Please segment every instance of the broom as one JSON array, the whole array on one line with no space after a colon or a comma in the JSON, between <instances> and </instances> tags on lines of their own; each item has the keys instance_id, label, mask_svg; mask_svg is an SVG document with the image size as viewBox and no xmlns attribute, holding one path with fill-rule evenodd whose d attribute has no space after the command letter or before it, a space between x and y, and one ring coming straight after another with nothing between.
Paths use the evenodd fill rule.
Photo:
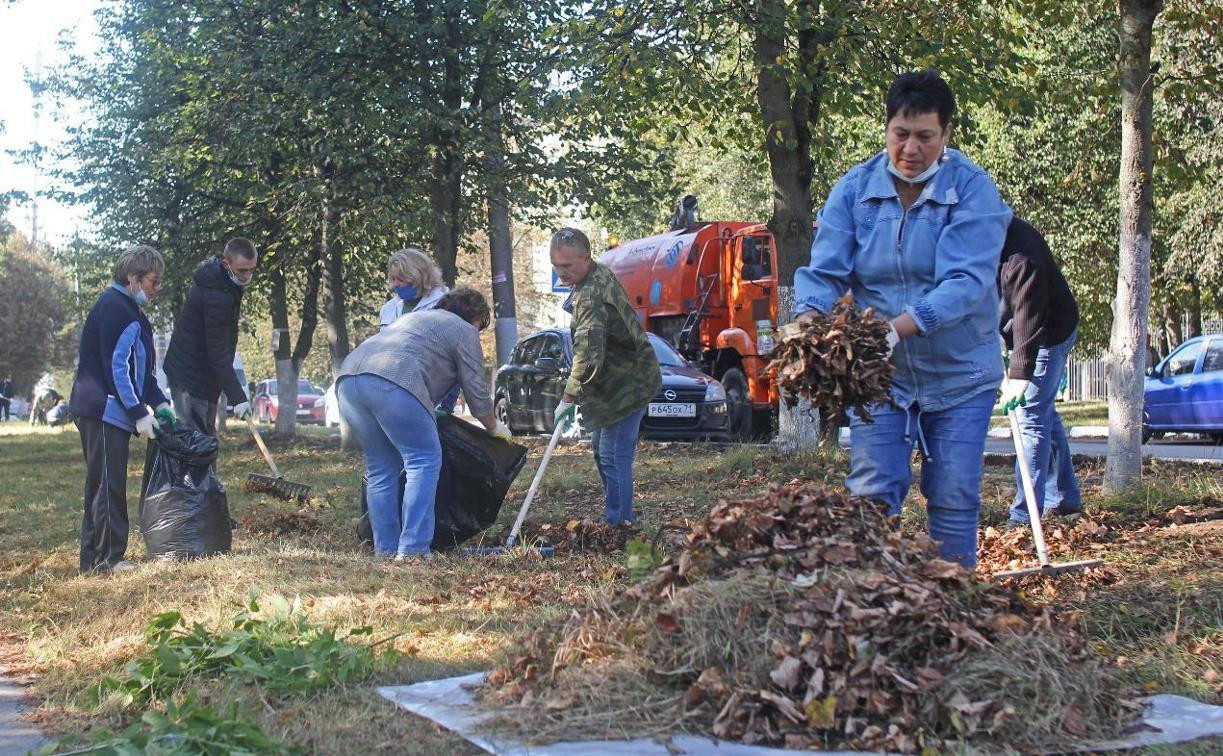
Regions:
<instances>
[{"instance_id":1,"label":"broom","mask_svg":"<svg viewBox=\"0 0 1223 756\"><path fill-rule=\"evenodd\" d=\"M1009 419L1028 512L1039 562L1039 566L995 573L993 577L997 579L1022 577L1035 574L1052 575L1098 567L1103 564L1102 560L1095 559L1056 564L1050 563L1040 515L1037 506L1034 486L1020 427L1014 410L1007 412Z\"/></svg>"},{"instance_id":2,"label":"broom","mask_svg":"<svg viewBox=\"0 0 1223 756\"><path fill-rule=\"evenodd\" d=\"M312 487L306 484L286 480L279 471L272 457L255 424L253 416L247 416L247 422L255 441L272 472L272 476L250 473L247 478L244 488L247 492L262 492L283 500L297 500L304 503L310 498Z\"/></svg>"}]
</instances>

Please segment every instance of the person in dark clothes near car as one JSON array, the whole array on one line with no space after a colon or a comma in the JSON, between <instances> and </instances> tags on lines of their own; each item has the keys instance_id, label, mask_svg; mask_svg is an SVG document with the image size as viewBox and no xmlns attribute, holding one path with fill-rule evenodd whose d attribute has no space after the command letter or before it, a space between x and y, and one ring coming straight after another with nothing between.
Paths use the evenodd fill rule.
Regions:
<instances>
[{"instance_id":1,"label":"person in dark clothes near car","mask_svg":"<svg viewBox=\"0 0 1223 756\"><path fill-rule=\"evenodd\" d=\"M201 263L194 272L194 284L176 321L163 365L176 412L180 420L196 430L214 437L219 396L224 392L238 419L245 420L252 414L249 400L233 366L237 344L239 312L243 290L253 279L258 257L255 245L249 240L238 237L227 242L222 255L213 257Z\"/></svg>"},{"instance_id":2,"label":"person in dark clothes near car","mask_svg":"<svg viewBox=\"0 0 1223 756\"><path fill-rule=\"evenodd\" d=\"M79 431L86 464L86 470L80 554L80 572L101 571L124 572L135 566L124 558L129 533L126 490L129 439L134 432L150 440L158 434L153 411L173 413L154 376L156 364L152 328L142 309L160 289L164 265L160 252L141 244L122 253L115 263L112 286L104 291L88 314L82 331L77 369L69 405Z\"/></svg>"},{"instance_id":3,"label":"person in dark clothes near car","mask_svg":"<svg viewBox=\"0 0 1223 756\"><path fill-rule=\"evenodd\" d=\"M1079 314L1076 301L1042 234L1018 216L1011 221L1003 247L997 279L1001 306L1000 329L1011 355L1002 392L1003 412L1015 411L1022 433L1037 500L1037 510L1043 514L1069 515L1081 511L1081 497L1072 462L1068 438L1055 404L1058 388L1076 337ZM1030 524L1017 461L1017 490L1009 521L1014 526Z\"/></svg>"},{"instance_id":4,"label":"person in dark clothes near car","mask_svg":"<svg viewBox=\"0 0 1223 756\"><path fill-rule=\"evenodd\" d=\"M14 394L11 377L7 374L1 383L0 381L0 410L3 420L9 420L11 417L11 405Z\"/></svg>"}]
</instances>

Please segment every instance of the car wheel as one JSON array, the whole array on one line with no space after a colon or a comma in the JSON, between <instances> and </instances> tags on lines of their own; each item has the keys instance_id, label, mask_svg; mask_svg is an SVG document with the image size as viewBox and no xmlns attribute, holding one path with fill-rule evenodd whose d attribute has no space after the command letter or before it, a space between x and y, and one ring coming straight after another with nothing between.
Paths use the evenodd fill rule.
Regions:
<instances>
[{"instance_id":1,"label":"car wheel","mask_svg":"<svg viewBox=\"0 0 1223 756\"><path fill-rule=\"evenodd\" d=\"M729 433L732 439L742 442L746 442L752 440L753 426L753 413L746 379L742 370L738 368L731 368L725 372L720 380L726 392L727 411L730 419L729 426Z\"/></svg>"},{"instance_id":2,"label":"car wheel","mask_svg":"<svg viewBox=\"0 0 1223 756\"><path fill-rule=\"evenodd\" d=\"M508 401L504 396L496 400L494 410L496 419L505 425L514 434L518 433L510 424L508 418Z\"/></svg>"}]
</instances>

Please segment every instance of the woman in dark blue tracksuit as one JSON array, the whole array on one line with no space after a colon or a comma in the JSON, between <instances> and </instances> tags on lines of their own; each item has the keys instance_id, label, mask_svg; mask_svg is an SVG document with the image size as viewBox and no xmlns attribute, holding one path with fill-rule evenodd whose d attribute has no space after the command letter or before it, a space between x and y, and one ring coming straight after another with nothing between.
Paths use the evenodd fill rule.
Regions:
<instances>
[{"instance_id":1,"label":"woman in dark blue tracksuit","mask_svg":"<svg viewBox=\"0 0 1223 756\"><path fill-rule=\"evenodd\" d=\"M124 558L129 532L126 493L128 445L133 432L152 440L157 433L152 408L162 409L171 407L154 378L155 360L151 325L141 310L160 289L164 265L161 255L152 247L141 245L123 252L116 261L112 285L102 293L88 315L82 332L78 365L69 407L79 429L86 463L86 472L80 555L80 571L127 571L135 566Z\"/></svg>"}]
</instances>

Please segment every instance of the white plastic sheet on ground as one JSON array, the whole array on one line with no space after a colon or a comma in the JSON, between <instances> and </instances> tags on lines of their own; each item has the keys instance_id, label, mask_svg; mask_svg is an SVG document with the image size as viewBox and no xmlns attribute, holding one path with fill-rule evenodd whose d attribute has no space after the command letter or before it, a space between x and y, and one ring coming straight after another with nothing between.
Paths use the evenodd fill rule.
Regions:
<instances>
[{"instance_id":1,"label":"white plastic sheet on ground","mask_svg":"<svg viewBox=\"0 0 1223 756\"><path fill-rule=\"evenodd\" d=\"M401 686L388 686L377 688L380 694L402 708L433 721L489 752L503 756L522 756L526 754L553 756L595 756L603 754L634 754L667 756L678 753L700 756L742 756L762 754L794 754L800 752L731 743L698 736L677 735L662 739L640 739L629 741L600 741L562 742L539 746L532 746L479 731L479 723L495 712L475 706L472 690L482 682L485 673L474 674ZM1098 743L1082 750L1117 750L1147 745L1178 743L1206 736L1223 736L1223 707L1212 706L1179 696L1157 695L1151 697L1139 730L1120 740ZM845 754L861 752L808 752L801 753Z\"/></svg>"}]
</instances>

